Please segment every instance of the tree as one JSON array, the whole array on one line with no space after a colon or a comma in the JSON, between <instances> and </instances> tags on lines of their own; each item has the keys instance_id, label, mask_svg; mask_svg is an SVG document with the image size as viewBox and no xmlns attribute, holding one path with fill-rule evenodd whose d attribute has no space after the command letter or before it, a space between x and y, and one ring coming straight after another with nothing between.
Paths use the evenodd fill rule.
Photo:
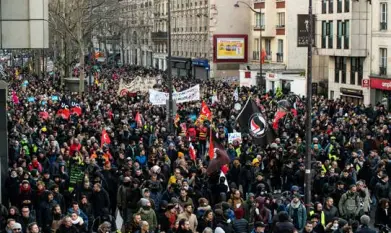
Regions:
<instances>
[{"instance_id":1,"label":"tree","mask_svg":"<svg viewBox=\"0 0 391 233\"><path fill-rule=\"evenodd\" d=\"M54 50L61 54L59 58L56 62L61 65L62 74L61 77L69 77L70 66L75 63L76 58L79 62L80 74L79 91L81 94L84 90L85 69L85 56L89 45L92 44L92 33L96 30L98 26L107 21L120 10L119 7L118 0L51 0L49 6L49 24L51 32Z\"/></svg>"}]
</instances>

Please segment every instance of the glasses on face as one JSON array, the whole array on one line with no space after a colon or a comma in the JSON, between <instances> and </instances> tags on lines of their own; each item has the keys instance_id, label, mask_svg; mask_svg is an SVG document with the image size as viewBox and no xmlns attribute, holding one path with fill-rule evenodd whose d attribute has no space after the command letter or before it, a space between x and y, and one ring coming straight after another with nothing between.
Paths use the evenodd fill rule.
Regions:
<instances>
[{"instance_id":1,"label":"glasses on face","mask_svg":"<svg viewBox=\"0 0 391 233\"><path fill-rule=\"evenodd\" d=\"M15 229L12 230L14 231L21 231L21 229L19 228Z\"/></svg>"}]
</instances>

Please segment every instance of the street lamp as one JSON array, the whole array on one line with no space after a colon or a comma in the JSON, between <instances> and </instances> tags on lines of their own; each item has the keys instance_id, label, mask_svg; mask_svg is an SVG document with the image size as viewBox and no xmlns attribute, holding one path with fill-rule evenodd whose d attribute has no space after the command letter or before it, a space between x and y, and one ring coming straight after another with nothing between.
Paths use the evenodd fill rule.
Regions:
<instances>
[{"instance_id":1,"label":"street lamp","mask_svg":"<svg viewBox=\"0 0 391 233\"><path fill-rule=\"evenodd\" d=\"M253 8L247 3L243 1L237 1L235 5L234 3L234 7L238 8L240 7L239 3L241 3L245 5L252 11L256 14L259 15L259 19L260 33L260 37L259 41L260 46L259 55L259 66L260 64L259 73L260 73L259 80L257 80L257 85L261 85L261 83L260 83L263 77L262 72L263 74L262 63L262 27L262 16L261 9L259 12L257 11Z\"/></svg>"},{"instance_id":2,"label":"street lamp","mask_svg":"<svg viewBox=\"0 0 391 233\"><path fill-rule=\"evenodd\" d=\"M167 22L168 36L168 58L167 56L168 64L168 85L169 91L168 112L168 116L169 132L172 133L174 132L174 126L173 128L174 123L173 119L173 88L172 77L171 50L171 0L167 0L167 9L168 13L167 18L168 18Z\"/></svg>"}]
</instances>

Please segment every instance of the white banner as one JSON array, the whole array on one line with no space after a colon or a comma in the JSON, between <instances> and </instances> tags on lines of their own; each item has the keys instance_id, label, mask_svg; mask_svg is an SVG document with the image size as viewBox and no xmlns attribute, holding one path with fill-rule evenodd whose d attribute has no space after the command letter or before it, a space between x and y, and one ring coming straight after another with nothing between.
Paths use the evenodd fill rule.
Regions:
<instances>
[{"instance_id":1,"label":"white banner","mask_svg":"<svg viewBox=\"0 0 391 233\"><path fill-rule=\"evenodd\" d=\"M138 76L131 82L127 84L124 83L122 79L121 80L118 92L118 95L123 96L127 94L128 93L136 93L138 92L147 93L149 89L152 89L153 87L157 82L157 78L155 77L142 77Z\"/></svg>"},{"instance_id":2,"label":"white banner","mask_svg":"<svg viewBox=\"0 0 391 233\"><path fill-rule=\"evenodd\" d=\"M233 143L235 141L239 141L240 144L242 140L241 134L240 132L236 132L234 133L229 133L228 136L228 143Z\"/></svg>"},{"instance_id":3,"label":"white banner","mask_svg":"<svg viewBox=\"0 0 391 233\"><path fill-rule=\"evenodd\" d=\"M177 103L182 103L194 101L199 101L200 99L200 87L201 86L197 85L186 90L179 92L177 92L173 93L173 100ZM154 105L165 105L167 100L169 99L169 94L164 92L157 91L150 88L149 93L149 101Z\"/></svg>"}]
</instances>

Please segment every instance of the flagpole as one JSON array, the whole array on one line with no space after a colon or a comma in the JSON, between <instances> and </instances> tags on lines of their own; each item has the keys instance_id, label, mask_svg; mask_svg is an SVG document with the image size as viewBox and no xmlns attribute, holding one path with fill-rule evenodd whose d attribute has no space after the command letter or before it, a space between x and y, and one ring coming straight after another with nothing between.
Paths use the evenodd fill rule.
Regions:
<instances>
[{"instance_id":1,"label":"flagpole","mask_svg":"<svg viewBox=\"0 0 391 233\"><path fill-rule=\"evenodd\" d=\"M313 39L312 35L313 29L312 1L313 0L309 0L309 7L308 11L309 17L308 42L308 46L307 69L307 90L306 95L307 93L306 106L306 130L305 139L306 143L305 170L305 180L304 184L305 192L305 203L308 209L310 205L312 196L311 191L312 187L312 177L311 170L312 162L311 145L312 137L311 133L312 123L311 115L312 111L312 55Z\"/></svg>"},{"instance_id":2,"label":"flagpole","mask_svg":"<svg viewBox=\"0 0 391 233\"><path fill-rule=\"evenodd\" d=\"M250 96L245 104L242 108L242 109L235 120L236 121L237 121L243 112L245 108L249 102L251 98L251 96Z\"/></svg>"}]
</instances>

